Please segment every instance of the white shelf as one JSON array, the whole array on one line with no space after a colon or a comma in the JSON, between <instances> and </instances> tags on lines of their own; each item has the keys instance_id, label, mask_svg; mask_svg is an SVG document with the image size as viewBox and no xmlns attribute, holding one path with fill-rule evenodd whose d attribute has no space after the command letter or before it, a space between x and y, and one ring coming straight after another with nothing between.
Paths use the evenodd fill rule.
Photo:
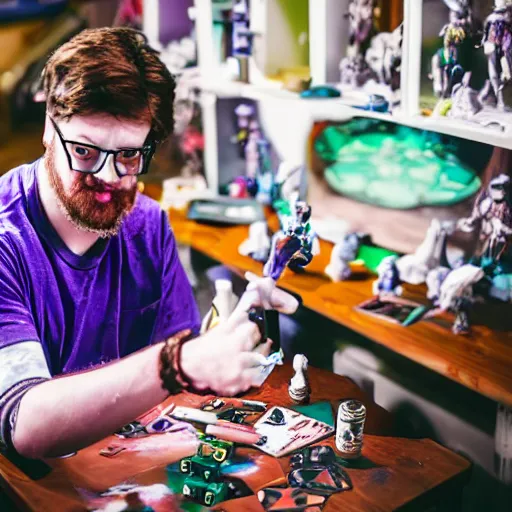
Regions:
<instances>
[{"instance_id":1,"label":"white shelf","mask_svg":"<svg viewBox=\"0 0 512 512\"><path fill-rule=\"evenodd\" d=\"M275 87L249 84L238 82L224 81L214 78L198 77L193 81L193 85L220 98L236 97L250 99L262 102L276 100L294 102L288 106L294 110L298 108L302 110L307 109L311 121L345 121L353 117L363 117L383 120L419 129L445 134L505 148L512 149L512 136L510 129L502 132L489 128L485 128L473 123L444 118L440 120L434 118L417 115L411 116L401 112L396 112L392 115L353 108L354 98L308 99L300 98L299 94ZM293 130L293 121L289 127ZM290 121L294 120L291 116Z\"/></svg>"}]
</instances>

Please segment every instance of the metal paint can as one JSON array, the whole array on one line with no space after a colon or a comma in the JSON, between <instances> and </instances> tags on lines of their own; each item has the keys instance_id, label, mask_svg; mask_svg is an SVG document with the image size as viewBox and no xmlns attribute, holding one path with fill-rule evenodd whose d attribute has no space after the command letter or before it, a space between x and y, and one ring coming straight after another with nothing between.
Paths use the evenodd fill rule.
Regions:
<instances>
[{"instance_id":1,"label":"metal paint can","mask_svg":"<svg viewBox=\"0 0 512 512\"><path fill-rule=\"evenodd\" d=\"M342 457L348 459L356 458L360 456L363 442L363 432L366 415L366 407L359 401L353 399L349 399L341 402L338 409L336 437L336 446Z\"/></svg>"}]
</instances>

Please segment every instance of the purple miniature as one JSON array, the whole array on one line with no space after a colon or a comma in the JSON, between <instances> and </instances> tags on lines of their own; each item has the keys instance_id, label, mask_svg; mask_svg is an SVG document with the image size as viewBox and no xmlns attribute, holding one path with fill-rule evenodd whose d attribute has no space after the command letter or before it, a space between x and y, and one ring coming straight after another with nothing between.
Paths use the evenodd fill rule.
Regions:
<instances>
[{"instance_id":1,"label":"purple miniature","mask_svg":"<svg viewBox=\"0 0 512 512\"><path fill-rule=\"evenodd\" d=\"M504 98L504 85L512 80L512 2L509 0L495 0L493 12L488 16L485 22L482 44L488 60L488 66L489 78L493 89L498 101L498 108L503 110L506 109Z\"/></svg>"},{"instance_id":2,"label":"purple miniature","mask_svg":"<svg viewBox=\"0 0 512 512\"><path fill-rule=\"evenodd\" d=\"M294 271L300 271L311 262L313 256L312 252L313 244L313 234L310 227L309 220L311 216L311 207L306 203L302 201L298 201L291 205L292 213L291 217L287 222L283 230L278 232L273 236L270 256L263 270L264 276L270 277L275 281L277 281L287 266Z\"/></svg>"}]
</instances>

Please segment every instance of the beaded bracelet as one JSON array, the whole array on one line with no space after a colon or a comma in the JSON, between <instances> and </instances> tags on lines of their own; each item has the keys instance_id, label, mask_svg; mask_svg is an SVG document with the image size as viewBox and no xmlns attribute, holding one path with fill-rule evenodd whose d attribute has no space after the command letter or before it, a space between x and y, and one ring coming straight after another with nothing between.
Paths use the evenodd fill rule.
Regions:
<instances>
[{"instance_id":1,"label":"beaded bracelet","mask_svg":"<svg viewBox=\"0 0 512 512\"><path fill-rule=\"evenodd\" d=\"M190 339L191 330L187 329L179 332L167 340L160 354L160 370L159 374L162 382L162 388L169 392L170 395L178 394L184 389L193 388L192 383L182 370L180 362L181 358L181 350L184 343Z\"/></svg>"}]
</instances>

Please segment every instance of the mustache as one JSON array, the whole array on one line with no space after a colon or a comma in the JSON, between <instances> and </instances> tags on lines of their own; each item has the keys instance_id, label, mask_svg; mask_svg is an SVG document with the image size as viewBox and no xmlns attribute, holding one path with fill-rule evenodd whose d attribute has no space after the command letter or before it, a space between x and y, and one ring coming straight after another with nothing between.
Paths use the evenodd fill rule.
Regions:
<instances>
[{"instance_id":1,"label":"mustache","mask_svg":"<svg viewBox=\"0 0 512 512\"><path fill-rule=\"evenodd\" d=\"M75 182L75 193L81 191L85 191L93 193L100 193L109 192L114 195L123 196L132 194L136 184L128 189L118 187L105 182L97 178L93 174L84 174Z\"/></svg>"}]
</instances>

